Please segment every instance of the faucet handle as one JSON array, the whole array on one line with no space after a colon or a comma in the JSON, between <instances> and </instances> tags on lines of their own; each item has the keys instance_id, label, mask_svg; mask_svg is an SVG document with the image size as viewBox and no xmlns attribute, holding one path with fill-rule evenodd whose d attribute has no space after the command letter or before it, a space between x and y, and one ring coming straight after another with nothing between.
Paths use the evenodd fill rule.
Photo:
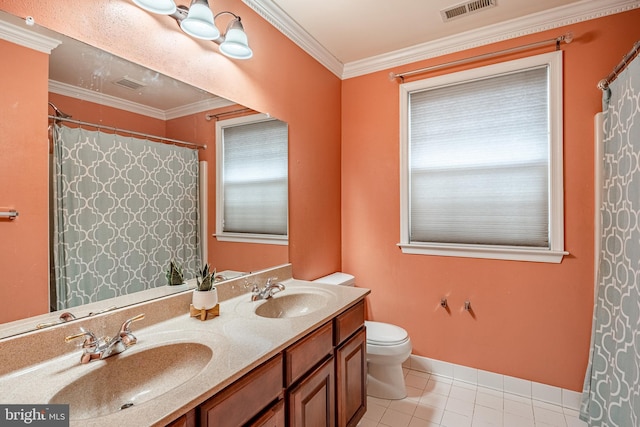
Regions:
<instances>
[{"instance_id":1,"label":"faucet handle","mask_svg":"<svg viewBox=\"0 0 640 427\"><path fill-rule=\"evenodd\" d=\"M274 281L278 280L278 277L274 277L276 276L272 277L269 277L267 280L266 285L267 287L271 286Z\"/></svg>"},{"instance_id":2,"label":"faucet handle","mask_svg":"<svg viewBox=\"0 0 640 427\"><path fill-rule=\"evenodd\" d=\"M85 339L82 348L98 347L99 342L96 336L92 332L88 331L83 331L79 333L65 337L65 342L69 342L75 339L84 337Z\"/></svg>"},{"instance_id":3,"label":"faucet handle","mask_svg":"<svg viewBox=\"0 0 640 427\"><path fill-rule=\"evenodd\" d=\"M145 315L146 314L142 313L141 314L134 316L134 317L127 320L122 324L120 331L122 333L126 333L130 332L130 327L133 322L136 321L144 319Z\"/></svg>"},{"instance_id":4,"label":"faucet handle","mask_svg":"<svg viewBox=\"0 0 640 427\"><path fill-rule=\"evenodd\" d=\"M132 322L144 319L145 315L146 314L142 313L127 320L122 324L119 335L121 342L127 347L136 344L137 339L131 332L130 327Z\"/></svg>"}]
</instances>

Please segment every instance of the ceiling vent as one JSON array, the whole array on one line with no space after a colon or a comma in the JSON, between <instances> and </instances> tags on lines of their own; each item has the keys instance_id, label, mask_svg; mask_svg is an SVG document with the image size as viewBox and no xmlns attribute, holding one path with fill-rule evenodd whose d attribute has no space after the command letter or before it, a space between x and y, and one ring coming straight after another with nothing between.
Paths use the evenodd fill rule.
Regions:
<instances>
[{"instance_id":1,"label":"ceiling vent","mask_svg":"<svg viewBox=\"0 0 640 427\"><path fill-rule=\"evenodd\" d=\"M127 76L125 76L120 79L113 82L115 84L126 88L132 90L136 90L146 86L143 82L138 81Z\"/></svg>"},{"instance_id":2,"label":"ceiling vent","mask_svg":"<svg viewBox=\"0 0 640 427\"><path fill-rule=\"evenodd\" d=\"M451 20L455 19L490 8L496 6L496 0L475 0L453 6L449 8L440 11L443 22L447 22Z\"/></svg>"}]
</instances>

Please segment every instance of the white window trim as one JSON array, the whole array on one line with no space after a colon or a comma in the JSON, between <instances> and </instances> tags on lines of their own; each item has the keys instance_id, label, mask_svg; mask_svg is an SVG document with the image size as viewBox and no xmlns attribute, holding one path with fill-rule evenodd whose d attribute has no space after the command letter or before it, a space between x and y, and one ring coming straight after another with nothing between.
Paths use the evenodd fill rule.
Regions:
<instances>
[{"instance_id":1,"label":"white window trim","mask_svg":"<svg viewBox=\"0 0 640 427\"><path fill-rule=\"evenodd\" d=\"M400 85L400 199L401 233L399 246L404 254L434 255L538 262L559 263L568 252L564 251L563 170L563 89L562 50L467 70ZM420 243L410 242L409 215L409 155L408 151L409 139L409 103L410 93L417 90L444 86L500 74L507 73L543 65L549 65L550 117L550 135L551 139L549 156L550 160L549 171L550 194L549 229L550 248L541 249L505 246Z\"/></svg>"},{"instance_id":2,"label":"white window trim","mask_svg":"<svg viewBox=\"0 0 640 427\"><path fill-rule=\"evenodd\" d=\"M232 233L223 231L223 224L224 218L222 206L224 206L223 175L223 169L222 165L223 157L223 128L225 127L271 120L276 120L267 114L260 113L231 119L216 121L216 233L212 235L219 241L230 242L262 244L281 245L288 245L288 231L289 219L287 214L287 235L254 234L252 233Z\"/></svg>"}]
</instances>

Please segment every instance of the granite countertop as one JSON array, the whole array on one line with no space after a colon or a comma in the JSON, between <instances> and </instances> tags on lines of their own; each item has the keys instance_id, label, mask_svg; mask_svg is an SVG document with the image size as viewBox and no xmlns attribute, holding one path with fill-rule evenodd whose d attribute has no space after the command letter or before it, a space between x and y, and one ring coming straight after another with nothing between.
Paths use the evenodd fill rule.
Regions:
<instances>
[{"instance_id":1,"label":"granite countertop","mask_svg":"<svg viewBox=\"0 0 640 427\"><path fill-rule=\"evenodd\" d=\"M104 360L80 364L80 348L6 373L0 372L0 404L49 404L55 394L75 380L84 381L82 393L89 395L97 393L108 397L112 390L141 375L154 378L147 390L140 389L133 406L122 411L106 407L91 411L91 418L74 419L79 416L84 418L79 404L74 408L74 402L69 402L71 410L71 426L94 426L117 425L136 426L165 425L208 399L227 386L304 336L365 297L370 290L361 288L324 285L292 279L281 282L287 287L276 298L296 293L314 292L323 294L322 306L307 314L289 318L269 318L257 316L253 311L266 301L251 302L249 293L227 299L220 303L220 316L204 321L189 317L185 306L185 313L146 327L134 323L132 329L139 342L123 353ZM104 371L117 362L128 367L104 378ZM177 362L167 361L166 353L179 348ZM177 386L149 400L151 396L165 389L166 381ZM191 352L189 362L180 364L180 352ZM55 339L63 339L65 331L60 331ZM28 351L48 351L46 346ZM135 373L128 372L131 366L137 366ZM172 348L155 348L174 343ZM88 401L97 405L92 396ZM140 359L140 354L151 349ZM132 358L132 363L127 363L126 358ZM165 374L171 369L172 375ZM98 335L103 331L94 331Z\"/></svg>"}]
</instances>

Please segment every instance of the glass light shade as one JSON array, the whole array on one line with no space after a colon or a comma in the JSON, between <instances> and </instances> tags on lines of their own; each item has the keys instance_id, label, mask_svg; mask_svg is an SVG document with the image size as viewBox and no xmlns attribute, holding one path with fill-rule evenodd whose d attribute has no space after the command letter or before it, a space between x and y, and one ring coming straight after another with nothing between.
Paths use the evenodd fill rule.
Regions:
<instances>
[{"instance_id":1,"label":"glass light shade","mask_svg":"<svg viewBox=\"0 0 640 427\"><path fill-rule=\"evenodd\" d=\"M172 0L132 0L135 4L145 10L150 12L159 14L168 15L173 14L176 10L176 3Z\"/></svg>"},{"instance_id":2,"label":"glass light shade","mask_svg":"<svg viewBox=\"0 0 640 427\"><path fill-rule=\"evenodd\" d=\"M206 0L193 0L190 8L187 17L180 22L181 29L186 33L193 37L206 40L214 40L220 37L220 32L214 23L213 14Z\"/></svg>"},{"instance_id":3,"label":"glass light shade","mask_svg":"<svg viewBox=\"0 0 640 427\"><path fill-rule=\"evenodd\" d=\"M247 37L239 18L235 18L229 25L226 32L224 41L221 43L219 48L222 54L235 59L248 59L252 57L253 53L249 46Z\"/></svg>"}]
</instances>

